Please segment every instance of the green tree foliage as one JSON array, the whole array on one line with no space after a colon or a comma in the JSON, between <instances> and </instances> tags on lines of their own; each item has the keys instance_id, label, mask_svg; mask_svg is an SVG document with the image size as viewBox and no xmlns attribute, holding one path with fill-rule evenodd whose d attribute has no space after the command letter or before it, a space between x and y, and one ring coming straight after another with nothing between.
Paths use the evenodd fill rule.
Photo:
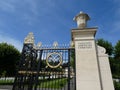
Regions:
<instances>
[{"instance_id":1,"label":"green tree foliage","mask_svg":"<svg viewBox=\"0 0 120 90\"><path fill-rule=\"evenodd\" d=\"M113 47L111 43L106 40L102 39L98 39L97 41L98 45L99 45L105 48L106 49L106 53L109 55L112 55L113 53Z\"/></svg>"},{"instance_id":2,"label":"green tree foliage","mask_svg":"<svg viewBox=\"0 0 120 90\"><path fill-rule=\"evenodd\" d=\"M15 74L16 66L17 61L20 60L20 52L13 46L6 43L0 43L0 76L4 74L6 75L4 76L13 76ZM4 73L5 72L7 73Z\"/></svg>"},{"instance_id":3,"label":"green tree foliage","mask_svg":"<svg viewBox=\"0 0 120 90\"><path fill-rule=\"evenodd\" d=\"M120 83L116 82L114 82L115 90L120 90Z\"/></svg>"},{"instance_id":4,"label":"green tree foliage","mask_svg":"<svg viewBox=\"0 0 120 90\"><path fill-rule=\"evenodd\" d=\"M113 78L120 78L120 61L115 59L113 58L115 57L110 57L110 63L112 74Z\"/></svg>"},{"instance_id":5,"label":"green tree foliage","mask_svg":"<svg viewBox=\"0 0 120 90\"><path fill-rule=\"evenodd\" d=\"M116 44L114 48L114 62L111 64L115 64L113 66L114 71L113 72L114 77L116 78L120 78L120 39Z\"/></svg>"},{"instance_id":6,"label":"green tree foliage","mask_svg":"<svg viewBox=\"0 0 120 90\"><path fill-rule=\"evenodd\" d=\"M120 62L120 39L116 44L114 48L114 56L116 60L117 58Z\"/></svg>"}]
</instances>

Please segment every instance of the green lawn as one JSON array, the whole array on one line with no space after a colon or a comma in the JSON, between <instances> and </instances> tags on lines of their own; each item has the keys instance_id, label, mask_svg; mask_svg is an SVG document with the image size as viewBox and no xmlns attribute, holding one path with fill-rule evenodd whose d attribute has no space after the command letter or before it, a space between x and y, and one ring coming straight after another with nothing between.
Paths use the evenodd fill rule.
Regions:
<instances>
[{"instance_id":1,"label":"green lawn","mask_svg":"<svg viewBox=\"0 0 120 90\"><path fill-rule=\"evenodd\" d=\"M15 80L0 80L0 85L13 85L14 81Z\"/></svg>"},{"instance_id":2,"label":"green lawn","mask_svg":"<svg viewBox=\"0 0 120 90\"><path fill-rule=\"evenodd\" d=\"M61 78L63 79L59 79L47 80L40 82L39 87L42 88L60 88L64 87L67 83L67 79L65 78Z\"/></svg>"},{"instance_id":3,"label":"green lawn","mask_svg":"<svg viewBox=\"0 0 120 90\"><path fill-rule=\"evenodd\" d=\"M58 79L53 79L47 80L49 79L39 80L39 84L38 87L41 88L60 88L64 87L67 83L67 78L62 78ZM0 85L13 85L14 81L15 80L0 80Z\"/></svg>"}]
</instances>

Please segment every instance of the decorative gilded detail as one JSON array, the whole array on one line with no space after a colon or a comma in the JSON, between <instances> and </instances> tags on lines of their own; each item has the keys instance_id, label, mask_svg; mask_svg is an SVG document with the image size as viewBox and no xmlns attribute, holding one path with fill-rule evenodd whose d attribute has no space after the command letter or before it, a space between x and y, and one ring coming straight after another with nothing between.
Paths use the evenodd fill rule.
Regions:
<instances>
[{"instance_id":1,"label":"decorative gilded detail","mask_svg":"<svg viewBox=\"0 0 120 90\"><path fill-rule=\"evenodd\" d=\"M26 38L25 36L24 43L25 44L34 44L34 36L32 32L30 32L27 36Z\"/></svg>"},{"instance_id":2,"label":"decorative gilded detail","mask_svg":"<svg viewBox=\"0 0 120 90\"><path fill-rule=\"evenodd\" d=\"M70 47L74 47L75 46L73 41L70 41Z\"/></svg>"},{"instance_id":3,"label":"decorative gilded detail","mask_svg":"<svg viewBox=\"0 0 120 90\"><path fill-rule=\"evenodd\" d=\"M58 42L55 41L53 44L54 49L55 48L58 47Z\"/></svg>"},{"instance_id":4,"label":"decorative gilded detail","mask_svg":"<svg viewBox=\"0 0 120 90\"><path fill-rule=\"evenodd\" d=\"M54 53L49 53L47 56L47 61L46 59L47 66L51 68L55 68L60 67L60 66L62 63L62 57L60 53L52 52Z\"/></svg>"},{"instance_id":5,"label":"decorative gilded detail","mask_svg":"<svg viewBox=\"0 0 120 90\"><path fill-rule=\"evenodd\" d=\"M40 42L36 45L39 47L43 46L42 45L42 42Z\"/></svg>"}]
</instances>

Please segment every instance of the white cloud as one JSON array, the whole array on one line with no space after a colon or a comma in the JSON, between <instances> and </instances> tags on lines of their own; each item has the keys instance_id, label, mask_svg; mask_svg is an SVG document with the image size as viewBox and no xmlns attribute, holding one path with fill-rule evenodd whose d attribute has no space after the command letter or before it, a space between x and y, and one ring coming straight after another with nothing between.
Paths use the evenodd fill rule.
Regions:
<instances>
[{"instance_id":1,"label":"white cloud","mask_svg":"<svg viewBox=\"0 0 120 90\"><path fill-rule=\"evenodd\" d=\"M22 47L23 45L19 40L12 38L7 35L3 33L0 33L0 43L3 42L5 42L14 46L16 47L14 48L16 48L20 51L22 51Z\"/></svg>"}]
</instances>

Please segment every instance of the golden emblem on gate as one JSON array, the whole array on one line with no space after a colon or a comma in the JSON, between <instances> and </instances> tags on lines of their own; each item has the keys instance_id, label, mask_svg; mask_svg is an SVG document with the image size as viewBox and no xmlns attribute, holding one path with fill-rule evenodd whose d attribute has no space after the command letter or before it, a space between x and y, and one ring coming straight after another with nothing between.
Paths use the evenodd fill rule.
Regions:
<instances>
[{"instance_id":1,"label":"golden emblem on gate","mask_svg":"<svg viewBox=\"0 0 120 90\"><path fill-rule=\"evenodd\" d=\"M52 68L56 68L60 66L62 63L62 55L61 54L56 52L51 52L53 53L48 53L46 62L48 67Z\"/></svg>"}]
</instances>

